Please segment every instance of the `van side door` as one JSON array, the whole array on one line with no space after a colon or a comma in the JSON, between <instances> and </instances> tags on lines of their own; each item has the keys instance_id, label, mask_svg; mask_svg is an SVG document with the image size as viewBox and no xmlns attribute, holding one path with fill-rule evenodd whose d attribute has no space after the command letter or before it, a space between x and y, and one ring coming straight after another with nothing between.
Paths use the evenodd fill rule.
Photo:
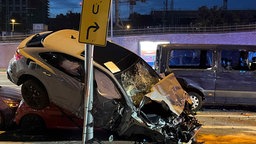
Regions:
<instances>
[{"instance_id":1,"label":"van side door","mask_svg":"<svg viewBox=\"0 0 256 144\"><path fill-rule=\"evenodd\" d=\"M256 59L255 54L255 52L236 49L225 49L227 50L223 50L219 51L219 60L216 81L215 102L217 103L230 104L255 104L256 96L256 83L253 59Z\"/></svg>"}]
</instances>

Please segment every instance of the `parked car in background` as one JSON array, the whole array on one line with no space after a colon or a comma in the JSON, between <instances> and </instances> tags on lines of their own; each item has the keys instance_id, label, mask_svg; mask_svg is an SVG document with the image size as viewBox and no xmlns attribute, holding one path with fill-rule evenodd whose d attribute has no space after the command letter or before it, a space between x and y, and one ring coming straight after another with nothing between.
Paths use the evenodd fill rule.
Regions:
<instances>
[{"instance_id":1,"label":"parked car in background","mask_svg":"<svg viewBox=\"0 0 256 144\"><path fill-rule=\"evenodd\" d=\"M15 112L18 106L21 99L21 95L20 91L13 88L9 88L9 87L2 86L0 89L0 130L4 130L12 127L14 123L13 124L13 120L15 113Z\"/></svg>"},{"instance_id":2,"label":"parked car in background","mask_svg":"<svg viewBox=\"0 0 256 144\"><path fill-rule=\"evenodd\" d=\"M250 45L236 45L214 44L165 44L163 45L158 45L155 66L157 72L167 74L174 73L182 86L189 94L193 102L193 109L197 110L201 108L202 104L235 105L249 105L256 106L256 72L255 74L256 66L256 46Z\"/></svg>"},{"instance_id":3,"label":"parked car in background","mask_svg":"<svg viewBox=\"0 0 256 144\"><path fill-rule=\"evenodd\" d=\"M117 138L136 141L142 141L168 143L191 142L201 126L195 117L191 107L192 103L186 92L182 88L176 79L174 75L171 74L163 79L140 57L127 49L108 41L105 47L94 46L93 76L93 107L92 111L94 128L100 129L108 131L108 135ZM38 110L44 110L53 103L60 108L82 119L84 115L84 81L85 71L84 64L85 54L84 44L78 43L79 32L74 30L61 30L54 32L45 32L34 35L22 41L18 47L14 58L10 62L8 69L8 78L14 83L18 85L22 85L21 90L24 101L32 108Z\"/></svg>"},{"instance_id":4,"label":"parked car in background","mask_svg":"<svg viewBox=\"0 0 256 144\"><path fill-rule=\"evenodd\" d=\"M83 129L83 120L79 118L67 111L66 111L52 103L50 105L43 109L39 110L34 109L30 107L22 100L15 114L14 121L17 126L23 131L26 132L33 132L44 131L47 129Z\"/></svg>"}]
</instances>

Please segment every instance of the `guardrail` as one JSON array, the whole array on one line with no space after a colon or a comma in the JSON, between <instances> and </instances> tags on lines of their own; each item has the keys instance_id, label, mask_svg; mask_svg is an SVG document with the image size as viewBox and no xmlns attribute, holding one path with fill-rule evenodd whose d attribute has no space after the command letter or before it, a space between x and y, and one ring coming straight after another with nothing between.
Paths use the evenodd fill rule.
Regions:
<instances>
[{"instance_id":1,"label":"guardrail","mask_svg":"<svg viewBox=\"0 0 256 144\"><path fill-rule=\"evenodd\" d=\"M145 35L150 34L177 33L216 33L235 32L241 32L252 31L256 31L256 24L251 24L247 25L239 25L225 26L205 27L197 27L193 26L183 27L149 27L134 29L127 29L117 30L113 30L113 36L117 36L134 35ZM16 41L18 42L24 39L31 34L26 34L28 35L22 35L4 36L0 36L0 42L12 42ZM111 36L111 32L109 29L108 35Z\"/></svg>"},{"instance_id":2,"label":"guardrail","mask_svg":"<svg viewBox=\"0 0 256 144\"><path fill-rule=\"evenodd\" d=\"M170 33L214 33L233 32L241 32L252 31L256 31L256 24L252 24L248 25L242 25L224 26L206 27L197 27L193 26L183 27L149 27L138 29L134 29L118 30L114 30L113 32L113 36L130 35L139 35L151 34Z\"/></svg>"},{"instance_id":3,"label":"guardrail","mask_svg":"<svg viewBox=\"0 0 256 144\"><path fill-rule=\"evenodd\" d=\"M6 36L0 36L0 42L7 42L5 43L10 42L19 42L29 36L31 34L26 34L28 35L20 35Z\"/></svg>"}]
</instances>

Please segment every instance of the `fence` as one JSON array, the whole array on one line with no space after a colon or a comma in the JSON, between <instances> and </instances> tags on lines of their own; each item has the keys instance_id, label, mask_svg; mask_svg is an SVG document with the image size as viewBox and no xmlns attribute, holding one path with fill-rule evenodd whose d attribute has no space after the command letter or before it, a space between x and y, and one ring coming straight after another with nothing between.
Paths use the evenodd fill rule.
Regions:
<instances>
[{"instance_id":1,"label":"fence","mask_svg":"<svg viewBox=\"0 0 256 144\"><path fill-rule=\"evenodd\" d=\"M241 32L252 31L256 31L256 24L250 24L248 25L239 25L225 26L205 27L197 27L193 26L183 27L148 27L136 29L127 29L117 30L113 30L113 32L109 31L108 34L110 37L111 33L115 36L137 35L157 34L170 33L217 33L236 32ZM22 35L4 36L0 36L0 42L20 41L29 36L29 34L27 35Z\"/></svg>"},{"instance_id":2,"label":"fence","mask_svg":"<svg viewBox=\"0 0 256 144\"><path fill-rule=\"evenodd\" d=\"M256 31L256 24L252 24L248 25L242 25L224 26L206 27L196 27L192 26L184 27L148 27L140 29L134 29L118 30L114 30L113 32L113 36L132 35L141 35L150 34L169 33L216 33L235 32L241 32L252 31Z\"/></svg>"}]
</instances>

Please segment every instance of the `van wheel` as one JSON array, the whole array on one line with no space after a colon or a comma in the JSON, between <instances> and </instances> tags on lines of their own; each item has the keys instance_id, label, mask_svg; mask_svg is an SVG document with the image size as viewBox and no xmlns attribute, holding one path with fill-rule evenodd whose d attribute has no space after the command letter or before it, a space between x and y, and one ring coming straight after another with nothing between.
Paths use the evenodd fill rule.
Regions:
<instances>
[{"instance_id":1,"label":"van wheel","mask_svg":"<svg viewBox=\"0 0 256 144\"><path fill-rule=\"evenodd\" d=\"M40 82L33 79L32 79L25 81L22 86L21 89L22 96L24 100L31 108L36 109L42 109L46 107L50 104L48 95L46 90L44 86Z\"/></svg>"},{"instance_id":2,"label":"van wheel","mask_svg":"<svg viewBox=\"0 0 256 144\"><path fill-rule=\"evenodd\" d=\"M199 111L197 110L201 109L202 105L202 97L198 94L194 92L190 92L188 93L191 99L193 104L192 105L192 110L195 111Z\"/></svg>"}]
</instances>

